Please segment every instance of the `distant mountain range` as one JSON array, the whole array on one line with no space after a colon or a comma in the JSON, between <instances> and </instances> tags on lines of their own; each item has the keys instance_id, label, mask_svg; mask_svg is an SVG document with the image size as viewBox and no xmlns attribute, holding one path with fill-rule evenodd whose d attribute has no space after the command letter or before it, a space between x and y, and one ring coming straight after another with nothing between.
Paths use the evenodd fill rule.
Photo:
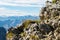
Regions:
<instances>
[{"instance_id":1,"label":"distant mountain range","mask_svg":"<svg viewBox=\"0 0 60 40\"><path fill-rule=\"evenodd\" d=\"M4 17L0 17L0 27L3 27L7 29L11 27L13 27L17 26L17 25L22 23L23 21L28 20L36 20L40 18L37 16L33 16L27 15L29 16L14 16Z\"/></svg>"}]
</instances>

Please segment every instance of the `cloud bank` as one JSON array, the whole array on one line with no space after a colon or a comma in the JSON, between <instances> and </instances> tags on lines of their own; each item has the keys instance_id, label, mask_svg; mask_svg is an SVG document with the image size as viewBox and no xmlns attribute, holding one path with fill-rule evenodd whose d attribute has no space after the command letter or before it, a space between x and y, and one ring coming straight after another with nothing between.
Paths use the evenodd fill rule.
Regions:
<instances>
[{"instance_id":1,"label":"cloud bank","mask_svg":"<svg viewBox=\"0 0 60 40\"><path fill-rule=\"evenodd\" d=\"M0 16L22 16L27 15L38 16L39 14L38 9L37 10L32 8L40 8L39 9L43 6L44 6L46 0L0 0ZM28 8L28 10L26 9L22 9L24 10L20 9L18 10L16 7L22 8L21 7L25 8L26 7L30 7L34 10L31 11L30 9L30 12L27 11L31 8ZM14 9L10 8L13 7L14 7ZM9 7L6 7L7 6ZM34 11L35 10L37 11Z\"/></svg>"}]
</instances>

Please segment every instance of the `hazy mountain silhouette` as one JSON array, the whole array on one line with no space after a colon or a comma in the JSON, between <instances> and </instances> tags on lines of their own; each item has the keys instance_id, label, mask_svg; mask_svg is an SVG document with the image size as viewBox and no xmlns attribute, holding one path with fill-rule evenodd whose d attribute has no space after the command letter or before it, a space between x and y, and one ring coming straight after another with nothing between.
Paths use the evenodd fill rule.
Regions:
<instances>
[{"instance_id":1,"label":"hazy mountain silhouette","mask_svg":"<svg viewBox=\"0 0 60 40\"><path fill-rule=\"evenodd\" d=\"M37 16L33 16L27 15L29 16L15 16L3 17L0 16L0 27L5 27L3 28L9 29L12 25L14 27L26 20L35 20L40 18Z\"/></svg>"},{"instance_id":2,"label":"hazy mountain silhouette","mask_svg":"<svg viewBox=\"0 0 60 40\"><path fill-rule=\"evenodd\" d=\"M0 40L6 40L6 31L4 27L0 27Z\"/></svg>"}]
</instances>

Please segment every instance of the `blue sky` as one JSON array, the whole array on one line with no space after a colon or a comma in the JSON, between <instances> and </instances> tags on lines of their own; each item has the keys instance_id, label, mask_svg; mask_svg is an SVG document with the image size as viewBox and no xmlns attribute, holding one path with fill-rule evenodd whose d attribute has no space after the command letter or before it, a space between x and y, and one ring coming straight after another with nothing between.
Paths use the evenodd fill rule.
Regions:
<instances>
[{"instance_id":1,"label":"blue sky","mask_svg":"<svg viewBox=\"0 0 60 40\"><path fill-rule=\"evenodd\" d=\"M40 8L44 6L46 0L0 0L0 16L22 16L26 15L39 16Z\"/></svg>"}]
</instances>

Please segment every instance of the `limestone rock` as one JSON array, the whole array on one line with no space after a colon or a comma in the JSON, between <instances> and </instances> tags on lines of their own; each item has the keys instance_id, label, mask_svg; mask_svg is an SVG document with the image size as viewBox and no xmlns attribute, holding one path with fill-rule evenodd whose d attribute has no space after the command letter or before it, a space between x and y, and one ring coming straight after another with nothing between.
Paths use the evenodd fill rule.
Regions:
<instances>
[{"instance_id":1,"label":"limestone rock","mask_svg":"<svg viewBox=\"0 0 60 40\"><path fill-rule=\"evenodd\" d=\"M46 4L46 6L41 9L41 12L39 16L40 17L40 21L36 21L32 20L34 21L30 20L26 20L26 21L22 23L23 24L18 27L14 28L10 28L8 31L7 36L7 40L60 40L60 4L59 0L58 1L56 0L55 3L47 1Z\"/></svg>"}]
</instances>

